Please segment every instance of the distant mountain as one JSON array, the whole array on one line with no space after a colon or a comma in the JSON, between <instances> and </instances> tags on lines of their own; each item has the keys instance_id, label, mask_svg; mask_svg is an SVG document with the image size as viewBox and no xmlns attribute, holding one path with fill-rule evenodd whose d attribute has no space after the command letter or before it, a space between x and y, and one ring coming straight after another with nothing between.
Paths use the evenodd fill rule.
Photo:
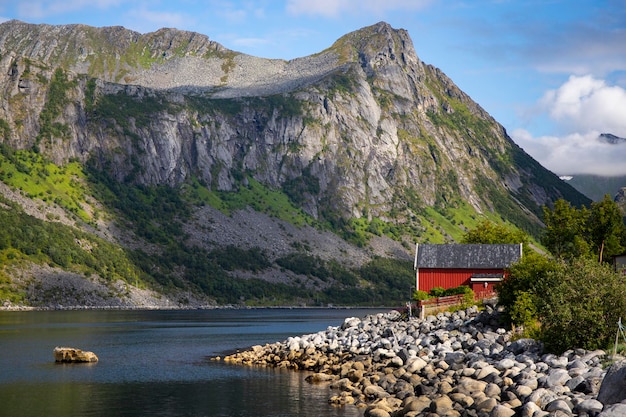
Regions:
<instances>
[{"instance_id":1,"label":"distant mountain","mask_svg":"<svg viewBox=\"0 0 626 417\"><path fill-rule=\"evenodd\" d=\"M607 194L614 197L619 190L626 185L626 176L609 177L587 174L580 174L566 177L562 177L569 184L580 192L594 201L601 201Z\"/></svg>"},{"instance_id":2,"label":"distant mountain","mask_svg":"<svg viewBox=\"0 0 626 417\"><path fill-rule=\"evenodd\" d=\"M44 222L29 226L30 234L18 238L9 234L0 238L21 257L95 279L104 279L119 299L127 288L150 287L179 300L202 296L217 303L363 303L386 302L404 297L411 280L410 261L413 242L453 242L483 219L508 223L537 235L541 229L541 208L562 197L579 207L590 200L536 162L511 140L504 128L438 69L419 60L407 31L394 29L384 22L345 35L321 53L289 61L263 59L231 51L199 34L166 28L145 35L119 27L97 28L81 25L33 25L13 20L0 25L0 131L4 196L0 209L12 217L19 208ZM34 302L24 286L7 278L13 295L20 290L26 302ZM402 275L386 261L405 261ZM28 217L9 221L30 223ZM55 239L33 239L54 234Z\"/></svg>"},{"instance_id":3,"label":"distant mountain","mask_svg":"<svg viewBox=\"0 0 626 417\"><path fill-rule=\"evenodd\" d=\"M598 136L600 140L610 144L619 144L626 143L626 138L619 137L615 135L608 133L603 133Z\"/></svg>"},{"instance_id":4,"label":"distant mountain","mask_svg":"<svg viewBox=\"0 0 626 417\"><path fill-rule=\"evenodd\" d=\"M607 194L613 198L622 187L626 186L626 176L604 176L589 174L578 174L574 175L561 176L561 179L568 183L577 190L594 201L601 201ZM598 136L598 141L613 145L618 145L622 146L626 143L626 139L610 133L603 133Z\"/></svg>"}]
</instances>

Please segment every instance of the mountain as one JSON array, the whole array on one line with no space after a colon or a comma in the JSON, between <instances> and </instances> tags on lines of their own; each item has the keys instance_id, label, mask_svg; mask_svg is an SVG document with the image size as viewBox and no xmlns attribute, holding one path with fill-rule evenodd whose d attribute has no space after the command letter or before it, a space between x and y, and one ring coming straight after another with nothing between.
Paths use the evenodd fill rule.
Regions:
<instances>
[{"instance_id":1,"label":"mountain","mask_svg":"<svg viewBox=\"0 0 626 417\"><path fill-rule=\"evenodd\" d=\"M605 195L615 196L615 195L622 187L626 186L626 176L616 176L610 177L588 174L576 174L578 175L569 176L566 181L574 188L594 201L601 201Z\"/></svg>"},{"instance_id":2,"label":"mountain","mask_svg":"<svg viewBox=\"0 0 626 417\"><path fill-rule=\"evenodd\" d=\"M605 176L589 174L578 174L560 177L577 190L594 201L601 201L605 195L615 196L620 189L626 185L626 176ZM617 145L624 146L626 139L610 133L601 133L596 140L609 145Z\"/></svg>"},{"instance_id":3,"label":"mountain","mask_svg":"<svg viewBox=\"0 0 626 417\"><path fill-rule=\"evenodd\" d=\"M119 27L95 28L82 25L33 25L13 20L0 25L0 90L0 129L5 206L39 218L38 229L64 224L70 248L8 246L35 264L45 262L52 268L103 279L110 290L116 281L131 289L144 286L182 299L203 298L211 302L265 302L264 286L275 302L358 302L405 298L411 280L410 261L413 242L451 242L484 219L507 223L536 235L541 231L541 207L562 197L578 207L590 200L537 163L511 140L504 128L438 69L419 60L408 33L382 22L346 35L321 53L289 61L264 59L231 51L197 33L166 29L144 35ZM93 249L109 245L120 256L103 263ZM11 295L24 288L6 277ZM390 275L405 277L387 281Z\"/></svg>"},{"instance_id":4,"label":"mountain","mask_svg":"<svg viewBox=\"0 0 626 417\"><path fill-rule=\"evenodd\" d=\"M616 145L617 144L621 144L626 143L626 138L624 138L608 133L603 133L599 135L599 140L607 143Z\"/></svg>"}]
</instances>

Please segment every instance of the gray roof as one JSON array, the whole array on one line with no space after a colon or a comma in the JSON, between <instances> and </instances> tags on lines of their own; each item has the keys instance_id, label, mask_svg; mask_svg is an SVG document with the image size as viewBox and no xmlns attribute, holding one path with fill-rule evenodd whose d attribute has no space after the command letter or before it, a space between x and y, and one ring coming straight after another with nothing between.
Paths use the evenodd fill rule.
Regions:
<instances>
[{"instance_id":1,"label":"gray roof","mask_svg":"<svg viewBox=\"0 0 626 417\"><path fill-rule=\"evenodd\" d=\"M417 251L417 268L445 268L468 269L498 269L507 268L521 259L522 251L520 244L418 244Z\"/></svg>"}]
</instances>

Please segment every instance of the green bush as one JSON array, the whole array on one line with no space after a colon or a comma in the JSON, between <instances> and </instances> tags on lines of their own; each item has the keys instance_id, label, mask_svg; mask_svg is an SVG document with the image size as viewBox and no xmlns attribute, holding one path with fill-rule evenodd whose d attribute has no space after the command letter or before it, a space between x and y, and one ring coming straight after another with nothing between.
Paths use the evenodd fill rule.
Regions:
<instances>
[{"instance_id":1,"label":"green bush","mask_svg":"<svg viewBox=\"0 0 626 417\"><path fill-rule=\"evenodd\" d=\"M475 295L472 289L467 286L461 285L462 286L446 289L439 287L434 287L428 292L420 290L413 293L412 299L416 301L423 301L432 298L451 296L458 295L464 295L463 300L461 304L463 307L467 307L475 303Z\"/></svg>"},{"instance_id":2,"label":"green bush","mask_svg":"<svg viewBox=\"0 0 626 417\"><path fill-rule=\"evenodd\" d=\"M421 301L426 300L432 298L432 296L430 296L428 292L421 290L417 291L415 291L413 295L413 299L416 301Z\"/></svg>"},{"instance_id":3,"label":"green bush","mask_svg":"<svg viewBox=\"0 0 626 417\"><path fill-rule=\"evenodd\" d=\"M429 291L429 295L433 297L441 297L445 296L446 290L442 287L434 287Z\"/></svg>"},{"instance_id":4,"label":"green bush","mask_svg":"<svg viewBox=\"0 0 626 417\"><path fill-rule=\"evenodd\" d=\"M458 295L469 295L473 298L474 294L472 290L468 286L462 285L461 286L445 289L441 287L433 287L428 294L432 297L444 297Z\"/></svg>"},{"instance_id":5,"label":"green bush","mask_svg":"<svg viewBox=\"0 0 626 417\"><path fill-rule=\"evenodd\" d=\"M543 338L546 347L549 351L558 352L577 347L590 350L604 348L612 343L620 317L626 317L626 285L621 275L613 271L610 266L600 264L594 260L580 259L547 274L551 285L545 287L539 298L539 314L541 318Z\"/></svg>"},{"instance_id":6,"label":"green bush","mask_svg":"<svg viewBox=\"0 0 626 417\"><path fill-rule=\"evenodd\" d=\"M536 307L537 303L535 294L525 291L516 291L515 296L515 300L509 311L509 315L512 322L527 327L532 325L537 319L537 309Z\"/></svg>"},{"instance_id":7,"label":"green bush","mask_svg":"<svg viewBox=\"0 0 626 417\"><path fill-rule=\"evenodd\" d=\"M444 292L444 296L460 295L464 295L469 293L473 294L473 292L468 286L462 285L461 286L450 288L445 290Z\"/></svg>"},{"instance_id":8,"label":"green bush","mask_svg":"<svg viewBox=\"0 0 626 417\"><path fill-rule=\"evenodd\" d=\"M564 264L547 258L532 251L527 251L521 261L511 266L509 273L502 282L497 285L495 289L498 294L498 303L505 308L505 318L513 324L520 325L524 323L517 321L522 317L526 317L527 313L533 315L538 319L538 305L530 305L526 302L518 302L518 297L524 294L528 294L532 300L537 301L544 292L546 288L550 286L553 278L550 274L563 268ZM529 310L526 314L519 310L524 306L528 306ZM514 313L516 318L510 317L514 307L518 310Z\"/></svg>"}]
</instances>

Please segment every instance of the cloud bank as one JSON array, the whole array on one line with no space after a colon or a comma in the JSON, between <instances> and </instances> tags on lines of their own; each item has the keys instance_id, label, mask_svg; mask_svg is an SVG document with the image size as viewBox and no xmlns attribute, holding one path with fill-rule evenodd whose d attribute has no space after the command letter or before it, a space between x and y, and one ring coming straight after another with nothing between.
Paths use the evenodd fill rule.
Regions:
<instances>
[{"instance_id":1,"label":"cloud bank","mask_svg":"<svg viewBox=\"0 0 626 417\"><path fill-rule=\"evenodd\" d=\"M557 89L548 91L540 101L540 105L548 111L552 119L564 128L576 131L600 130L621 136L626 138L626 90L617 86L609 86L602 80L598 80L587 74L587 76L571 76L567 82Z\"/></svg>"},{"instance_id":2,"label":"cloud bank","mask_svg":"<svg viewBox=\"0 0 626 417\"><path fill-rule=\"evenodd\" d=\"M545 112L559 127L563 134L558 136L548 136L534 137L527 131L523 129L514 130L510 136L531 155L546 167L559 175L585 174L593 174L609 176L626 175L626 140L616 144L611 144L599 138L601 133L607 133L626 138L626 91L623 87L607 85L605 81L587 76L572 76L557 89L547 91L538 103L539 110Z\"/></svg>"}]
</instances>

